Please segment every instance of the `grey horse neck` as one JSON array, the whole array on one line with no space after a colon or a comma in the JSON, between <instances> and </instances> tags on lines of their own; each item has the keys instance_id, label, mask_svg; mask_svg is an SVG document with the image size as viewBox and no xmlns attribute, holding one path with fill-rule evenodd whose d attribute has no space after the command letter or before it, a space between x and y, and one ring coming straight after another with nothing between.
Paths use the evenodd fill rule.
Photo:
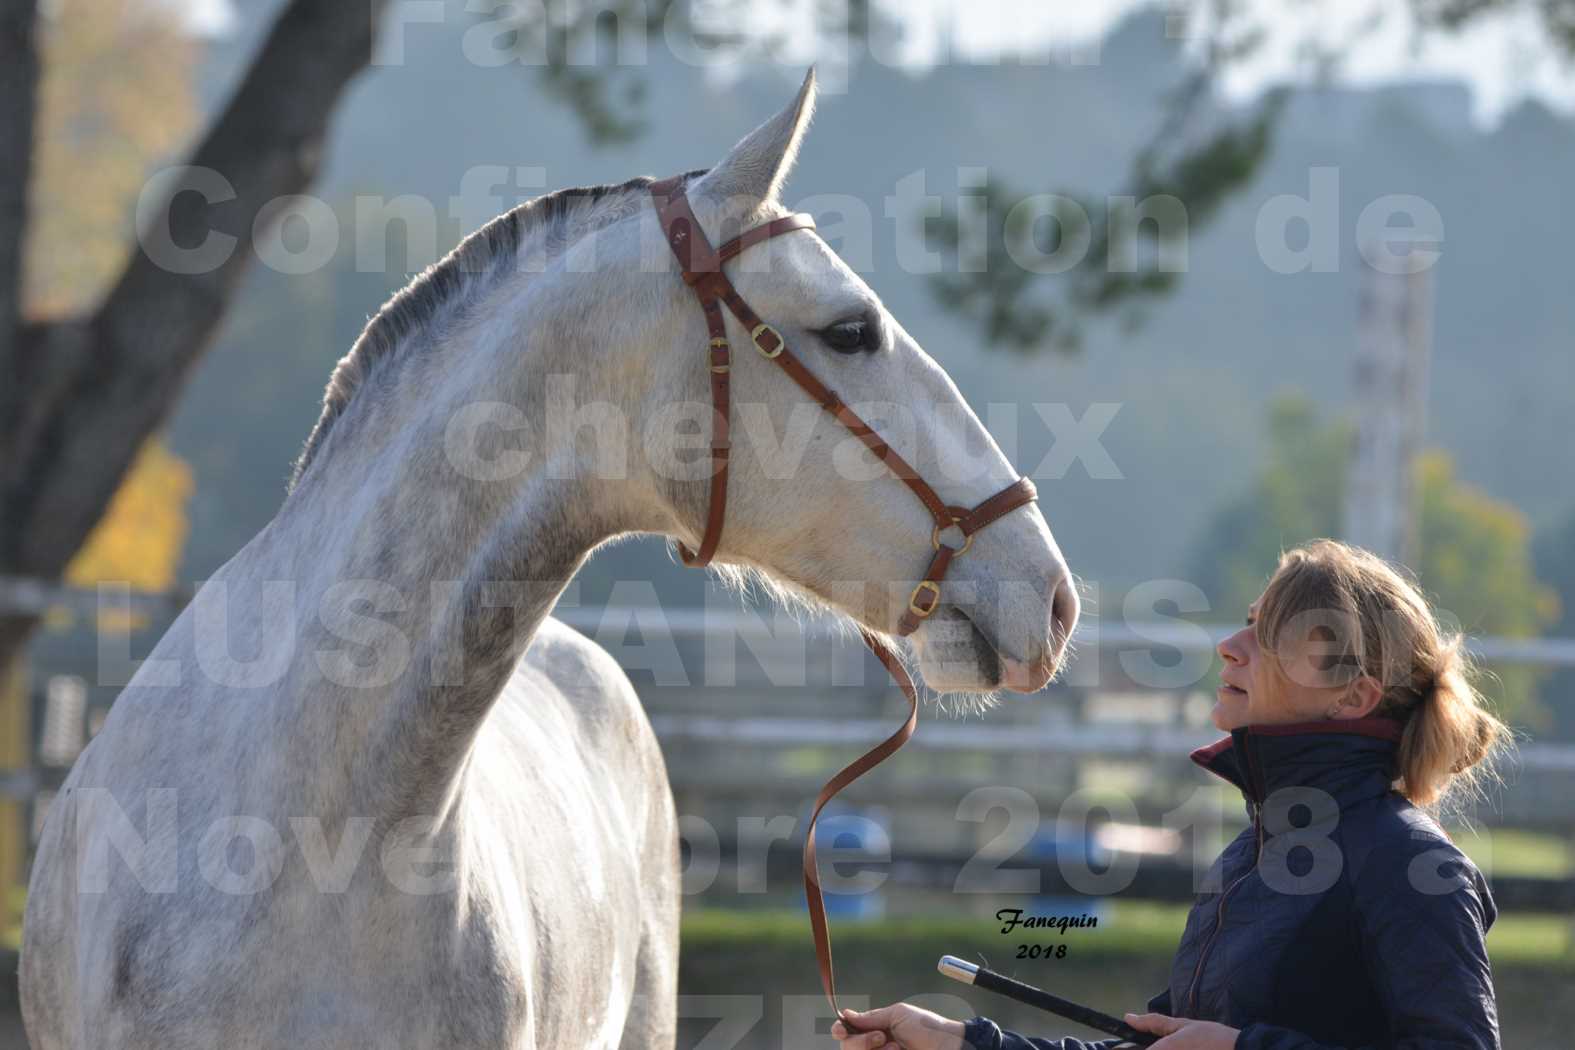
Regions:
<instances>
[{"instance_id":1,"label":"grey horse neck","mask_svg":"<svg viewBox=\"0 0 1575 1050\"><path fill-rule=\"evenodd\" d=\"M631 481L584 469L571 405L597 386L602 360L590 338L559 321L564 306L593 291L595 273L570 273L553 264L587 232L604 228L643 203L645 179L624 186L556 194L497 219L385 306L339 366L286 505L267 531L227 568L233 624L237 590L280 577L296 582L300 626L290 671L292 712L302 760L320 759L330 783L341 770L352 811L389 818L436 812L449 801L473 735L564 586L598 543L621 532L667 525L641 519L629 509L653 503L619 493ZM529 424L523 448L506 449L513 432L489 424L472 436L471 421L494 422L500 412ZM497 456L527 455L524 467L498 477Z\"/></svg>"}]
</instances>

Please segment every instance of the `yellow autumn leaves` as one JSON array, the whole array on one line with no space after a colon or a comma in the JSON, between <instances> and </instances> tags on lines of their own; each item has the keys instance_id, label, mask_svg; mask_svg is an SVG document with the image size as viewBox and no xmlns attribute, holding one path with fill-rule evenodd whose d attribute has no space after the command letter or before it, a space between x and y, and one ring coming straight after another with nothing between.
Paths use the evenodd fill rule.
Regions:
<instances>
[{"instance_id":1,"label":"yellow autumn leaves","mask_svg":"<svg viewBox=\"0 0 1575 1050\"><path fill-rule=\"evenodd\" d=\"M136 202L150 171L171 161L196 122L197 108L191 83L199 46L181 26L178 6L153 0L60 0L48 6L41 27L42 65L29 220L25 295L32 316L49 316L90 309L112 281L135 244L132 221ZM174 585L187 532L186 506L194 488L191 468L155 437L143 447L103 519L67 568L66 582L89 588L103 581L126 581L136 590L165 591Z\"/></svg>"},{"instance_id":2,"label":"yellow autumn leaves","mask_svg":"<svg viewBox=\"0 0 1575 1050\"><path fill-rule=\"evenodd\" d=\"M67 568L67 583L88 588L102 581L125 581L135 590L161 592L174 586L188 526L185 508L194 488L191 468L156 439L145 445L103 518Z\"/></svg>"}]
</instances>

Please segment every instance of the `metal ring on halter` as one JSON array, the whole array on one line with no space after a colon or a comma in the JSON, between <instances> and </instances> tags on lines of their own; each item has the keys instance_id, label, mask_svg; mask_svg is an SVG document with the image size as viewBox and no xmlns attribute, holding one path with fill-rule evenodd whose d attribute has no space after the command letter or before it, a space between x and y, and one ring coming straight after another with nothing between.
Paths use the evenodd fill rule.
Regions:
<instances>
[{"instance_id":1,"label":"metal ring on halter","mask_svg":"<svg viewBox=\"0 0 1575 1050\"><path fill-rule=\"evenodd\" d=\"M752 330L751 337L757 348L766 358L774 358L781 354L785 346L785 341L779 331L769 324L761 323ZM761 337L763 333L770 333L776 340L776 345L774 349L768 351L761 343Z\"/></svg>"},{"instance_id":2,"label":"metal ring on halter","mask_svg":"<svg viewBox=\"0 0 1575 1050\"><path fill-rule=\"evenodd\" d=\"M932 614L939 605L941 593L939 584L934 581L926 580L920 582L914 589L910 596L909 605L909 611L919 618L925 618ZM928 591L933 597L928 607L921 607L918 603L919 595Z\"/></svg>"},{"instance_id":3,"label":"metal ring on halter","mask_svg":"<svg viewBox=\"0 0 1575 1050\"><path fill-rule=\"evenodd\" d=\"M938 551L941 547L940 534L943 528L947 528L955 525L960 527L959 520L954 517L951 523L945 527L937 523L932 529L932 547ZM968 551L973 541L973 534L964 533L964 542L960 548L954 548L954 556L960 555Z\"/></svg>"}]
</instances>

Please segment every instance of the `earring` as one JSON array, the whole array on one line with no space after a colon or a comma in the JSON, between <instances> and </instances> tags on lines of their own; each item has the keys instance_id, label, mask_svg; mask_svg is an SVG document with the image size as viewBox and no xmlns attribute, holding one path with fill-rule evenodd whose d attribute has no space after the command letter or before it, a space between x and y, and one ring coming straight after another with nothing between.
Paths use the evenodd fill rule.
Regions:
<instances>
[{"instance_id":1,"label":"earring","mask_svg":"<svg viewBox=\"0 0 1575 1050\"><path fill-rule=\"evenodd\" d=\"M1332 720L1336 718L1342 705L1336 704L1326 714L1326 720Z\"/></svg>"}]
</instances>

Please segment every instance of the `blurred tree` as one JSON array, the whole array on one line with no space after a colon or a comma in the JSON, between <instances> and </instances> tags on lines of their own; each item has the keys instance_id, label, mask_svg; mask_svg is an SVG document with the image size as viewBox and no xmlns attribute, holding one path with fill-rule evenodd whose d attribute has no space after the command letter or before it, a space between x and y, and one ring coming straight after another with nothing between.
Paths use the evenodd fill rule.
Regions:
<instances>
[{"instance_id":1,"label":"blurred tree","mask_svg":"<svg viewBox=\"0 0 1575 1050\"><path fill-rule=\"evenodd\" d=\"M1308 400L1284 396L1269 406L1267 461L1248 489L1218 512L1195 546L1193 578L1221 612L1242 613L1261 592L1282 551L1314 538L1338 535L1352 429L1346 421L1322 422ZM1450 625L1471 634L1524 638L1538 636L1557 617L1557 594L1538 580L1532 564L1530 529L1521 512L1456 479L1448 455L1430 450L1418 462L1420 563L1413 567L1426 594ZM1547 728L1549 711L1538 702L1537 688L1541 673L1532 667L1493 668L1498 680L1487 689L1505 716L1531 728Z\"/></svg>"},{"instance_id":2,"label":"blurred tree","mask_svg":"<svg viewBox=\"0 0 1575 1050\"><path fill-rule=\"evenodd\" d=\"M1461 627L1472 634L1524 638L1537 637L1558 618L1558 594L1538 578L1532 557L1530 525L1519 510L1456 478L1450 458L1441 451L1432 451L1421 456L1417 465L1420 506L1418 513L1421 580L1438 603L1461 619ZM1551 726L1549 707L1539 700L1539 684L1547 675L1542 669L1521 665L1504 665L1493 668L1500 681L1497 697L1509 717L1530 728L1545 730Z\"/></svg>"},{"instance_id":3,"label":"blurred tree","mask_svg":"<svg viewBox=\"0 0 1575 1050\"><path fill-rule=\"evenodd\" d=\"M133 590L162 594L177 584L177 572L189 527L185 508L194 488L192 472L187 463L167 449L158 438L149 438L100 521L65 570L66 583L89 589L104 582L125 583ZM145 623L145 616L106 607L98 618L99 629L125 631Z\"/></svg>"},{"instance_id":4,"label":"blurred tree","mask_svg":"<svg viewBox=\"0 0 1575 1050\"><path fill-rule=\"evenodd\" d=\"M1050 195L1048 205L1036 206L1033 198L997 184L985 187L971 237L959 215L941 214L927 224L927 235L954 259L952 266L931 277L932 289L943 304L981 322L986 343L1026 352L1045 347L1064 353L1080 348L1082 319L1124 307L1132 320L1141 301L1174 289L1185 266L1177 260L1190 234L1210 220L1223 203L1252 180L1270 149L1274 124L1288 96L1284 91L1271 91L1248 117L1206 130L1201 144L1176 148L1188 135L1209 76L1198 73L1181 88L1162 131L1138 153L1126 188L1103 201L1068 189ZM1055 293L1033 294L1047 273L1061 277Z\"/></svg>"},{"instance_id":5,"label":"blurred tree","mask_svg":"<svg viewBox=\"0 0 1575 1050\"><path fill-rule=\"evenodd\" d=\"M9 380L0 390L0 575L58 579L94 528L140 450L165 418L191 367L206 348L250 258L256 221L266 202L304 190L317 172L329 118L347 82L370 61L385 1L290 0L234 94L197 145L190 159L152 197L175 245L202 245L211 235L234 237L232 252L201 273L175 272L135 249L119 263L86 246L79 261L55 266L51 250L42 275L24 277L23 243L72 242L80 226L103 221L88 202L76 218L37 218L61 199L85 194L78 139L106 134L126 147L127 157L110 165L118 173L146 162L135 150L163 143L187 102L174 104L175 122L138 106L137 68L120 66L114 43L124 33L159 33L155 4L70 2L48 5L48 18L102 23L72 28L61 51L62 77L40 83L41 40L51 31L37 0L0 0L0 219L0 373ZM8 666L36 625L36 617L0 613L0 668ZM92 303L77 281L93 282L105 267L119 269ZM171 82L163 73L143 68L152 91L168 92ZM42 142L47 117L59 113L65 125ZM126 238L131 225L122 211L110 228ZM176 71L183 60L178 47L169 58ZM79 310L54 316L35 307ZM213 194L213 175L228 185Z\"/></svg>"},{"instance_id":6,"label":"blurred tree","mask_svg":"<svg viewBox=\"0 0 1575 1050\"><path fill-rule=\"evenodd\" d=\"M1551 632L1562 638L1575 637L1575 509L1566 518L1541 532L1534 540L1533 551L1538 576L1554 589L1560 601L1560 617ZM1575 734L1575 668L1564 668L1551 675L1544 688L1558 734L1564 738Z\"/></svg>"},{"instance_id":7,"label":"blurred tree","mask_svg":"<svg viewBox=\"0 0 1575 1050\"><path fill-rule=\"evenodd\" d=\"M1556 590L1561 598L1560 618L1558 622L1559 633L1566 636L1575 636L1575 510L1568 517L1543 531L1534 542L1535 563L1540 577Z\"/></svg>"},{"instance_id":8,"label":"blurred tree","mask_svg":"<svg viewBox=\"0 0 1575 1050\"><path fill-rule=\"evenodd\" d=\"M163 592L175 587L182 546L189 526L183 509L193 490L191 468L156 439L149 439L103 517L67 567L65 577L72 586L90 587L104 581L125 582L138 591Z\"/></svg>"},{"instance_id":9,"label":"blurred tree","mask_svg":"<svg viewBox=\"0 0 1575 1050\"><path fill-rule=\"evenodd\" d=\"M1274 131L1288 95L1282 90L1269 91L1260 102L1237 113L1221 103L1216 86L1222 76L1254 56L1272 36L1285 37L1279 5L1254 5L1241 0L1175 0L1165 4L1166 37L1179 52L1191 41L1192 69L1171 91L1156 131L1134 158L1125 188L1104 202L1067 187L1022 190L993 183L977 203L960 201L951 213L925 218L925 234L954 261L947 271L931 276L933 290L945 306L977 322L986 344L1027 352L1044 349L1069 354L1080 347L1083 323L1096 316L1118 312L1128 324L1141 321L1146 301L1175 289L1183 266L1170 265L1178 245L1208 222L1225 202L1252 182L1272 148ZM1575 58L1575 0L1409 0L1405 5L1372 0L1361 17L1349 22L1349 38L1293 40L1293 49L1321 82L1335 79L1350 43L1397 19L1409 19L1418 43L1426 37L1456 33L1487 16L1523 15L1529 24L1539 25L1551 49L1566 58ZM1305 8L1335 7L1331 0L1307 0ZM1047 193L1054 207L1036 204Z\"/></svg>"},{"instance_id":10,"label":"blurred tree","mask_svg":"<svg viewBox=\"0 0 1575 1050\"><path fill-rule=\"evenodd\" d=\"M1323 424L1313 405L1303 398L1286 396L1272 401L1267 412L1265 462L1253 483L1236 498L1219 509L1195 547L1191 579L1200 584L1217 610L1229 618L1241 615L1261 591L1282 550L1312 538L1338 535L1345 469L1353 431L1346 423Z\"/></svg>"},{"instance_id":11,"label":"blurred tree","mask_svg":"<svg viewBox=\"0 0 1575 1050\"><path fill-rule=\"evenodd\" d=\"M190 84L196 49L171 6L146 0L95 0L89 18L86 0L68 0L57 7L43 34L35 183L25 252L24 305L34 316L58 316L86 308L101 295L127 253L126 221L152 162L173 150L192 128L196 115ZM140 590L163 591L172 587L187 528L184 508L192 487L189 467L151 437L87 542L66 568L67 582L87 588L104 581L123 581ZM104 626L130 626L118 620Z\"/></svg>"},{"instance_id":12,"label":"blurred tree","mask_svg":"<svg viewBox=\"0 0 1575 1050\"><path fill-rule=\"evenodd\" d=\"M32 195L24 254L23 307L36 318L86 309L101 296L123 262L131 239L128 218L153 162L170 154L191 133L197 117L191 86L196 47L171 5L153 0L61 0L44 26Z\"/></svg>"}]
</instances>

